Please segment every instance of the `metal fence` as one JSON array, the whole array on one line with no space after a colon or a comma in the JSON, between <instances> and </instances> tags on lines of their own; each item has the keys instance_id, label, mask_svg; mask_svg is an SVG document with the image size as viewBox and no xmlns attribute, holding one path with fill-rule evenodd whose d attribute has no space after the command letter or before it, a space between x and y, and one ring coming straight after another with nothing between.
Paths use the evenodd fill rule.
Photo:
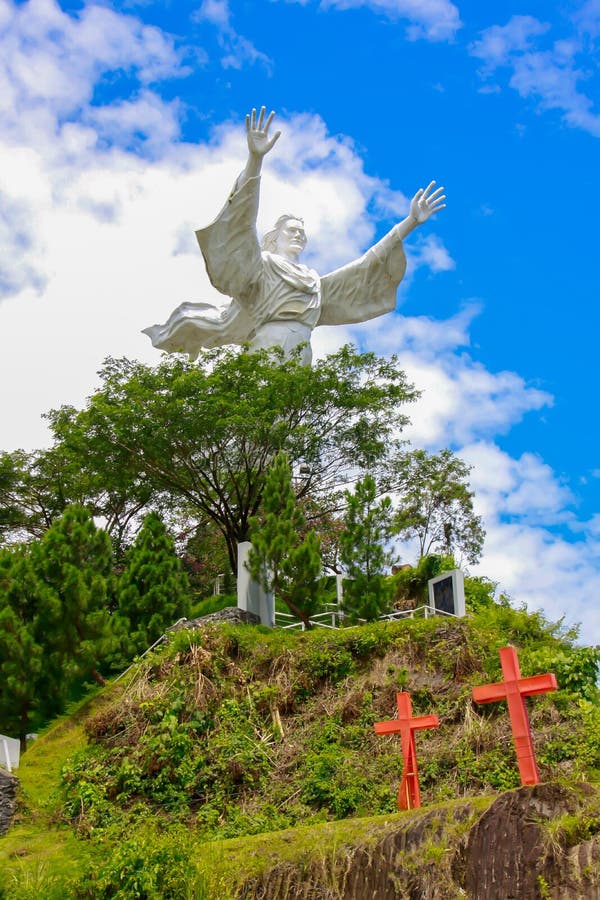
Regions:
<instances>
[{"instance_id":1,"label":"metal fence","mask_svg":"<svg viewBox=\"0 0 600 900\"><path fill-rule=\"evenodd\" d=\"M434 616L442 616L448 618L460 618L454 614L440 610L428 605L424 605L415 609L407 610L396 610L390 613L378 617L378 621L393 621L405 619L423 618L427 619ZM310 625L314 627L337 629L347 624L348 618L341 610L337 604L325 604L327 610L309 617ZM284 629L293 629L306 630L306 624L290 613L282 612L275 610L275 626ZM357 623L364 624L366 620L358 618Z\"/></svg>"}]
</instances>

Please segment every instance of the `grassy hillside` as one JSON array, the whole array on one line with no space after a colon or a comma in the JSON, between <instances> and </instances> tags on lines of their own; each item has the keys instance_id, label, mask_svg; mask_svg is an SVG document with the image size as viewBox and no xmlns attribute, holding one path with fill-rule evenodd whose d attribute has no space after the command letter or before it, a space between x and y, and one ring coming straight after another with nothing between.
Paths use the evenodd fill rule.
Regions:
<instances>
[{"instance_id":1,"label":"grassy hillside","mask_svg":"<svg viewBox=\"0 0 600 900\"><path fill-rule=\"evenodd\" d=\"M107 688L37 741L24 757L20 772L22 796L18 823L0 842L0 897L183 897L218 898L254 896L243 888L281 862L314 866L316 860L337 860L345 848L380 840L406 818L427 816L434 808L464 829L492 803L497 794L519 784L505 704L475 708L470 699L472 686L501 678L497 649L509 643L518 647L523 675L554 670L562 690L530 701L530 712L542 780L595 783L600 780L600 717L595 650L579 648L541 617L493 604L466 620L419 620L304 633L215 625L173 636L170 646L135 667L124 681ZM398 815L396 797L402 765L398 738L375 736L373 722L394 717L396 690L411 691L414 715L436 713L441 727L417 736L423 812ZM600 825L591 812L586 820L591 834ZM441 845L439 835L428 851L434 859Z\"/></svg>"}]
</instances>

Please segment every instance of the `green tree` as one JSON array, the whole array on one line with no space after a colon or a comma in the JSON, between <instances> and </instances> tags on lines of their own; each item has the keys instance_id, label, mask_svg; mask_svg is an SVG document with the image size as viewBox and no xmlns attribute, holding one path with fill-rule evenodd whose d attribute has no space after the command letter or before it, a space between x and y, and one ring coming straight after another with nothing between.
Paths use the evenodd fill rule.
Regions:
<instances>
[{"instance_id":1,"label":"green tree","mask_svg":"<svg viewBox=\"0 0 600 900\"><path fill-rule=\"evenodd\" d=\"M473 512L473 494L468 485L470 467L457 457L450 450L446 449L437 454L429 454L423 450L414 450L400 454L391 462L389 487L399 493L399 501L393 524L394 533L404 540L417 539L419 548L419 558L428 556L434 551L455 556L463 554L467 561L474 564L480 559L485 535L481 518Z\"/></svg>"},{"instance_id":2,"label":"green tree","mask_svg":"<svg viewBox=\"0 0 600 900\"><path fill-rule=\"evenodd\" d=\"M118 558L122 555L141 511L153 501L156 506L160 501L152 487L134 473L125 469L114 472L109 484L105 484L99 474L91 466L81 464L85 457L85 447L77 444L77 435L72 434L72 447L60 442L50 449L28 453L20 450L0 454L0 540L7 544L39 538L65 510L68 505L75 503L85 506L95 515L104 519L106 531L112 536L114 553ZM67 417L69 408L64 408L59 415Z\"/></svg>"},{"instance_id":3,"label":"green tree","mask_svg":"<svg viewBox=\"0 0 600 900\"><path fill-rule=\"evenodd\" d=\"M0 550L0 730L19 737L22 751L26 750L26 734L48 717L61 711L65 693L65 681L62 677L60 661L53 646L53 635L48 632L44 604L44 594L31 562L29 548L16 546L10 549Z\"/></svg>"},{"instance_id":4,"label":"green tree","mask_svg":"<svg viewBox=\"0 0 600 900\"><path fill-rule=\"evenodd\" d=\"M249 538L250 521L260 508L266 472L278 450L285 450L293 467L301 463L308 475L297 484L298 497L312 495L324 504L335 505L347 481L349 467L375 468L399 449L397 435L405 423L404 404L418 396L393 358L390 362L346 348L311 367L303 366L297 357L286 359L281 352L239 353L223 349L203 352L195 365L176 355L151 368L125 359L107 361L101 374L103 385L80 413L67 406L49 415L59 450L96 479L98 490L110 491L128 480L133 485L148 484L155 498L163 498L175 510L195 511L200 522L210 517L226 539L232 570L237 570L237 543Z\"/></svg>"},{"instance_id":5,"label":"green tree","mask_svg":"<svg viewBox=\"0 0 600 900\"><path fill-rule=\"evenodd\" d=\"M61 515L68 503L63 489L64 481L64 473L50 464L46 451L28 453L22 450L0 453L0 539L8 544L41 536L57 517Z\"/></svg>"},{"instance_id":6,"label":"green tree","mask_svg":"<svg viewBox=\"0 0 600 900\"><path fill-rule=\"evenodd\" d=\"M136 539L125 558L125 567L119 578L117 588L118 616L126 621L127 631L133 650L138 653L146 649L171 625L179 618L189 614L190 600L189 583L181 562L176 553L173 539L168 533L160 516L154 512L146 516Z\"/></svg>"},{"instance_id":7,"label":"green tree","mask_svg":"<svg viewBox=\"0 0 600 900\"><path fill-rule=\"evenodd\" d=\"M63 661L65 677L91 676L98 684L105 684L98 670L99 661L108 654L113 644L110 617L107 606L112 576L112 555L110 538L105 531L96 527L89 512L82 506L70 504L59 519L55 520L40 540L31 546L31 559L37 576L43 586L44 621L40 623L50 637L54 651Z\"/></svg>"},{"instance_id":8,"label":"green tree","mask_svg":"<svg viewBox=\"0 0 600 900\"><path fill-rule=\"evenodd\" d=\"M322 600L320 576L322 570L319 538L313 530L305 531L305 518L292 484L292 469L285 453L280 452L276 456L266 476L262 500L261 516L251 520L251 534L252 546L248 560L250 573L267 591L271 591L286 604L292 613L300 619L310 628L310 615L317 611Z\"/></svg>"},{"instance_id":9,"label":"green tree","mask_svg":"<svg viewBox=\"0 0 600 900\"><path fill-rule=\"evenodd\" d=\"M376 483L373 477L368 474L356 484L354 492L346 492L347 507L344 519L344 530L341 537L341 561L346 571L347 579L344 583L344 607L352 616L374 621L388 606L391 598L391 589L383 570L391 563L391 556L387 549L390 533L392 506L388 497L378 499Z\"/></svg>"}]
</instances>

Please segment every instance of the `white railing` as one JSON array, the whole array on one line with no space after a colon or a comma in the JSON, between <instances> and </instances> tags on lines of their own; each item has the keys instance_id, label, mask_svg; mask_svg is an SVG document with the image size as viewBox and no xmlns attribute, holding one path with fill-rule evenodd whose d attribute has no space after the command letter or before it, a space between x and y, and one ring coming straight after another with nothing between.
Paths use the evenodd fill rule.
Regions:
<instances>
[{"instance_id":1,"label":"white railing","mask_svg":"<svg viewBox=\"0 0 600 900\"><path fill-rule=\"evenodd\" d=\"M338 604L324 604L328 608L323 612L309 617L309 621L312 626L333 629L340 628L339 621L345 617L337 605ZM307 628L304 623L291 613L280 612L275 610L275 626L285 629L299 629L303 631Z\"/></svg>"},{"instance_id":2,"label":"white railing","mask_svg":"<svg viewBox=\"0 0 600 900\"><path fill-rule=\"evenodd\" d=\"M420 617L427 618L435 616L443 616L453 618L461 618L452 613L427 605L424 605L415 609L407 610L396 610L391 613L383 615L379 617L379 621L392 621L407 618L411 619Z\"/></svg>"},{"instance_id":3,"label":"white railing","mask_svg":"<svg viewBox=\"0 0 600 900\"><path fill-rule=\"evenodd\" d=\"M378 617L378 621L396 621L404 619L425 618L440 616L454 618L460 618L454 614L426 605L414 609L406 610L396 610L390 613ZM311 626L338 630L346 617L337 604L325 604L330 608L323 612L309 617L309 621ZM275 611L275 627L291 630L295 629L306 630L306 624L290 613ZM357 619L358 623L365 624L367 620Z\"/></svg>"}]
</instances>

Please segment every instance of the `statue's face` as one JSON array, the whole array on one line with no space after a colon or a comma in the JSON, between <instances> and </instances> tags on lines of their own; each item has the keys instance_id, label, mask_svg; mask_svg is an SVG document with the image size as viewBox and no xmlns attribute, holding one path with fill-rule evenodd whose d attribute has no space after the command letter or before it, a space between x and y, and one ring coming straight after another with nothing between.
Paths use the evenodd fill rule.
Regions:
<instances>
[{"instance_id":1,"label":"statue's face","mask_svg":"<svg viewBox=\"0 0 600 900\"><path fill-rule=\"evenodd\" d=\"M295 219L288 219L280 230L276 240L277 253L285 257L296 259L305 248L307 241L305 230L302 222Z\"/></svg>"}]
</instances>

